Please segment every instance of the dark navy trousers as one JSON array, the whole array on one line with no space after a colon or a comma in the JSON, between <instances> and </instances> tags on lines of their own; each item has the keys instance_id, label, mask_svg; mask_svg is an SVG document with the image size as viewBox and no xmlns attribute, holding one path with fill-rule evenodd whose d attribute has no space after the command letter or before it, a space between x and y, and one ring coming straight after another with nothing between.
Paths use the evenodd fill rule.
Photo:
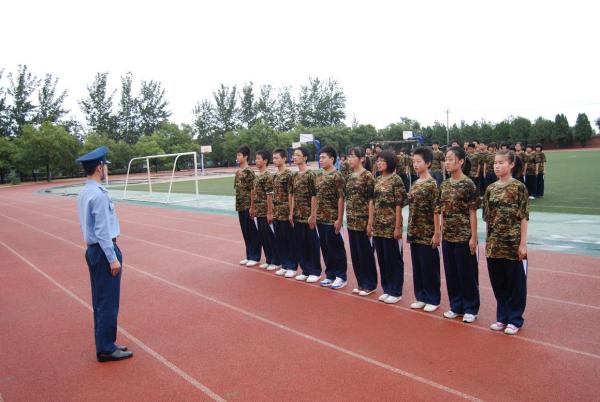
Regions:
<instances>
[{"instance_id":1,"label":"dark navy trousers","mask_svg":"<svg viewBox=\"0 0 600 402\"><path fill-rule=\"evenodd\" d=\"M88 246L85 255L86 260L89 270L91 283L95 341L97 354L101 353L112 354L116 349L115 343L117 335L117 320L119 308L120 288L122 269L119 271L118 275L113 277L111 273L110 265L105 255L100 246L96 244ZM117 258L122 266L122 254L115 242L114 247Z\"/></svg>"},{"instance_id":2,"label":"dark navy trousers","mask_svg":"<svg viewBox=\"0 0 600 402\"><path fill-rule=\"evenodd\" d=\"M401 246L401 241L391 238L373 237L380 271L382 287L386 294L396 297L402 296L402 292L404 277L404 273L403 252Z\"/></svg>"},{"instance_id":3,"label":"dark navy trousers","mask_svg":"<svg viewBox=\"0 0 600 402\"><path fill-rule=\"evenodd\" d=\"M367 235L366 231L356 231L348 229L350 251L353 268L357 282L359 288L367 290L373 290L377 288L378 278L375 261L374 249L370 239Z\"/></svg>"},{"instance_id":4,"label":"dark navy trousers","mask_svg":"<svg viewBox=\"0 0 600 402\"><path fill-rule=\"evenodd\" d=\"M280 261L279 254L277 250L275 241L275 237L274 233L269 224L266 217L257 217L258 228L258 232L260 240L261 245L264 252L267 264L280 265Z\"/></svg>"},{"instance_id":5,"label":"dark navy trousers","mask_svg":"<svg viewBox=\"0 0 600 402\"><path fill-rule=\"evenodd\" d=\"M254 220L250 217L249 210L238 211L239 221L246 249L246 260L260 261L261 253L261 248L260 239L258 235L258 230Z\"/></svg>"},{"instance_id":6,"label":"dark navy trousers","mask_svg":"<svg viewBox=\"0 0 600 402\"><path fill-rule=\"evenodd\" d=\"M294 240L294 234L293 229L289 221L274 220L273 223L275 231L275 244L281 267L287 270L297 270L297 263L295 255Z\"/></svg>"},{"instance_id":7,"label":"dark navy trousers","mask_svg":"<svg viewBox=\"0 0 600 402\"><path fill-rule=\"evenodd\" d=\"M512 260L496 258L487 258L488 269L493 290L497 303L497 321L506 324L512 324L520 328L524 322L523 315L526 305L527 288L526 287L526 270L523 261Z\"/></svg>"},{"instance_id":8,"label":"dark navy trousers","mask_svg":"<svg viewBox=\"0 0 600 402\"><path fill-rule=\"evenodd\" d=\"M310 229L309 224L300 222L294 221L294 236L296 251L296 255L300 266L304 275L313 275L320 276L322 270L320 262L320 247L319 240L316 228L314 229Z\"/></svg>"},{"instance_id":9,"label":"dark navy trousers","mask_svg":"<svg viewBox=\"0 0 600 402\"><path fill-rule=\"evenodd\" d=\"M443 239L442 248L447 287L450 305L451 310L455 313L460 314L477 314L480 306L480 301L478 285L478 265L477 256L470 253L468 242L450 242Z\"/></svg>"},{"instance_id":10,"label":"dark navy trousers","mask_svg":"<svg viewBox=\"0 0 600 402\"><path fill-rule=\"evenodd\" d=\"M526 178L526 185L528 192L530 196L537 196L537 181L538 183L537 175L527 175Z\"/></svg>"},{"instance_id":11,"label":"dark navy trousers","mask_svg":"<svg viewBox=\"0 0 600 402\"><path fill-rule=\"evenodd\" d=\"M341 233L336 234L334 225L330 224L325 224L317 223L319 240L325 266L326 277L331 280L334 280L338 277L346 281L347 279L347 258L343 239Z\"/></svg>"},{"instance_id":12,"label":"dark navy trousers","mask_svg":"<svg viewBox=\"0 0 600 402\"><path fill-rule=\"evenodd\" d=\"M414 243L410 244L413 273L413 283L416 300L428 304L439 305L441 300L440 283L440 260L438 248L433 248L429 245Z\"/></svg>"},{"instance_id":13,"label":"dark navy trousers","mask_svg":"<svg viewBox=\"0 0 600 402\"><path fill-rule=\"evenodd\" d=\"M545 174L543 173L539 173L537 176L537 192L535 196L538 197L543 197L544 195L544 188Z\"/></svg>"}]
</instances>

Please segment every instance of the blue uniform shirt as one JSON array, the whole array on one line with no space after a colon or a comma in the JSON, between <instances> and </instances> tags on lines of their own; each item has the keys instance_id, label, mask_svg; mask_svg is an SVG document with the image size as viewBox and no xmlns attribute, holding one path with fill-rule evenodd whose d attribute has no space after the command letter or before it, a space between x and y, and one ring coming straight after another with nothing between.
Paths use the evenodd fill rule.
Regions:
<instances>
[{"instance_id":1,"label":"blue uniform shirt","mask_svg":"<svg viewBox=\"0 0 600 402\"><path fill-rule=\"evenodd\" d=\"M80 192L77 200L80 225L83 234L84 240L88 245L98 243L103 251L109 263L112 263L117 260L112 239L117 237L120 233L120 228L114 205L106 189L99 183L93 180L88 179L85 186Z\"/></svg>"}]
</instances>

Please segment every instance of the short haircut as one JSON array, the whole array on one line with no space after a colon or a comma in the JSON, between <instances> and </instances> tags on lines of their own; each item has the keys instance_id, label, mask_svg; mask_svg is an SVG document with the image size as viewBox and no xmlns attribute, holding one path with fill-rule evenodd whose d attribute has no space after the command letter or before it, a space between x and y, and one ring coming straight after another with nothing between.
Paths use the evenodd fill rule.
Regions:
<instances>
[{"instance_id":1,"label":"short haircut","mask_svg":"<svg viewBox=\"0 0 600 402\"><path fill-rule=\"evenodd\" d=\"M440 145L439 141L434 141L433 140L432 145Z\"/></svg>"},{"instance_id":2,"label":"short haircut","mask_svg":"<svg viewBox=\"0 0 600 402\"><path fill-rule=\"evenodd\" d=\"M83 168L86 175L89 176L93 175L98 165L101 165L101 163L95 164L96 165L92 164L85 163L87 164L83 164Z\"/></svg>"},{"instance_id":3,"label":"short haircut","mask_svg":"<svg viewBox=\"0 0 600 402\"><path fill-rule=\"evenodd\" d=\"M433 160L433 153L430 148L424 147L419 147L414 150L413 155L419 155L423 159L426 164L431 164Z\"/></svg>"},{"instance_id":4,"label":"short haircut","mask_svg":"<svg viewBox=\"0 0 600 402\"><path fill-rule=\"evenodd\" d=\"M248 157L250 153L250 150L248 146L244 145L242 146L241 146L237 149L236 153L239 153L246 157Z\"/></svg>"},{"instance_id":5,"label":"short haircut","mask_svg":"<svg viewBox=\"0 0 600 402\"><path fill-rule=\"evenodd\" d=\"M361 147L357 146L349 149L348 154L349 155L353 155L356 157L361 158L365 156L365 150Z\"/></svg>"},{"instance_id":6,"label":"short haircut","mask_svg":"<svg viewBox=\"0 0 600 402\"><path fill-rule=\"evenodd\" d=\"M385 150L384 150L379 154L378 159L381 159L386 162L387 167L386 171L390 173L391 173L395 172L397 163L397 158L393 150L389 150L387 149Z\"/></svg>"},{"instance_id":7,"label":"short haircut","mask_svg":"<svg viewBox=\"0 0 600 402\"><path fill-rule=\"evenodd\" d=\"M535 143L535 149L540 148L540 150L543 150L543 147L541 143L537 143L536 145Z\"/></svg>"},{"instance_id":8,"label":"short haircut","mask_svg":"<svg viewBox=\"0 0 600 402\"><path fill-rule=\"evenodd\" d=\"M500 143L500 147L507 147L510 145L506 142L504 141Z\"/></svg>"},{"instance_id":9,"label":"short haircut","mask_svg":"<svg viewBox=\"0 0 600 402\"><path fill-rule=\"evenodd\" d=\"M326 147L321 148L319 152L319 156L320 155L324 153L328 155L329 157L333 158L333 160L334 164L337 160L337 152L333 147L329 146L324 146Z\"/></svg>"},{"instance_id":10,"label":"short haircut","mask_svg":"<svg viewBox=\"0 0 600 402\"><path fill-rule=\"evenodd\" d=\"M470 142L469 144L468 142L468 148L475 148L476 146L474 142Z\"/></svg>"},{"instance_id":11,"label":"short haircut","mask_svg":"<svg viewBox=\"0 0 600 402\"><path fill-rule=\"evenodd\" d=\"M307 148L302 146L297 148L293 151L299 150L302 154L304 157L308 158L309 156L309 152Z\"/></svg>"},{"instance_id":12,"label":"short haircut","mask_svg":"<svg viewBox=\"0 0 600 402\"><path fill-rule=\"evenodd\" d=\"M534 148L532 144L527 144L526 147L526 149L529 148L533 149Z\"/></svg>"},{"instance_id":13,"label":"short haircut","mask_svg":"<svg viewBox=\"0 0 600 402\"><path fill-rule=\"evenodd\" d=\"M256 152L256 155L260 155L263 160L267 162L267 166L269 164L270 156L271 156L269 152L265 150L260 150Z\"/></svg>"},{"instance_id":14,"label":"short haircut","mask_svg":"<svg viewBox=\"0 0 600 402\"><path fill-rule=\"evenodd\" d=\"M495 142L491 142L488 144L488 148L497 148L497 144Z\"/></svg>"},{"instance_id":15,"label":"short haircut","mask_svg":"<svg viewBox=\"0 0 600 402\"><path fill-rule=\"evenodd\" d=\"M273 150L273 155L278 154L279 154L280 157L284 159L287 159L287 152L282 148L275 148L277 149Z\"/></svg>"}]
</instances>

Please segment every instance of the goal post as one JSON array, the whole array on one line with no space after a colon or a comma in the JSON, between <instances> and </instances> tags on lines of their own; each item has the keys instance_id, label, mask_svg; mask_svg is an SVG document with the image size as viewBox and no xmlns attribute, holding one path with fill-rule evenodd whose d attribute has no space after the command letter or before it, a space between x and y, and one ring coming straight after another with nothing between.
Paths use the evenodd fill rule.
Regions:
<instances>
[{"instance_id":1,"label":"goal post","mask_svg":"<svg viewBox=\"0 0 600 402\"><path fill-rule=\"evenodd\" d=\"M185 152L179 153L153 155L132 158L129 162L128 165L123 194L123 199L149 201L163 203L167 203L194 201L198 201L199 197L198 184L198 161L196 152ZM153 178L151 174L150 161L166 158L174 158L173 165L170 176L164 176L162 181L160 176L154 178L156 184L164 185L166 182L164 179L168 179L168 191L166 191L166 197L163 196L157 197L155 193L164 194L165 191L153 192ZM139 194L139 191L129 190L130 195L128 197L128 186L130 186L130 177L132 164L137 161L145 161L147 182L148 186L148 194ZM185 181L193 180L194 184L194 193L193 198L185 197L178 197L178 199L173 200L171 196L174 182ZM175 177L175 173L179 159L187 156L192 156L193 164L193 174L183 179ZM135 185L146 184L137 182Z\"/></svg>"}]
</instances>

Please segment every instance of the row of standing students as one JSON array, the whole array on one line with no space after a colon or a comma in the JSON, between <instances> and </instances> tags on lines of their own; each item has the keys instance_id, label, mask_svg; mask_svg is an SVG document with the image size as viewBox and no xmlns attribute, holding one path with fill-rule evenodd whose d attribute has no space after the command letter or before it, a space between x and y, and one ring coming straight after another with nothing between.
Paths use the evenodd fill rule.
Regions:
<instances>
[{"instance_id":1,"label":"row of standing students","mask_svg":"<svg viewBox=\"0 0 600 402\"><path fill-rule=\"evenodd\" d=\"M399 175L395 173L398 159L393 151L386 150L379 153L376 163L379 174L377 178L363 166L365 154L363 148L355 147L350 150L344 175L334 168L338 153L331 147L322 148L319 156L322 172L309 170L307 166L308 152L305 148L297 148L292 156L299 172L293 172L286 168L286 153L282 148L273 151L273 161L278 171L273 175L267 170L270 154L264 150L256 153L257 176L248 166L249 149L241 146L236 156L240 167L235 177L236 206L246 247L246 258L239 263L251 267L259 264L262 246L267 261L259 267L274 271L276 275L301 281L320 282L321 286L340 289L347 285L347 267L346 252L341 232L345 209L351 260L358 286L351 291L360 296L368 296L376 290L378 283L377 260L383 293L378 299L389 305L401 300L404 280L402 207L409 204L409 216L407 240L410 244L415 300L409 307L430 312L437 310L441 302L440 251L441 244L450 308L443 316L450 319L462 317L463 322L470 323L476 320L480 308L478 267L477 210L481 205L487 226L486 247L487 265L497 305L497 321L490 325L491 329L513 335L522 327L526 298L528 195L524 185L512 177L513 172L521 168L520 159L511 151L499 151L495 156L494 171L499 180L487 187L482 203L475 184L461 171L467 155L460 147L450 148L445 157L445 168L450 177L439 185L429 173L434 153L428 148L418 148L413 155L413 165L419 176L413 183L408 194ZM325 279L321 278L321 251L325 265Z\"/></svg>"}]
</instances>

